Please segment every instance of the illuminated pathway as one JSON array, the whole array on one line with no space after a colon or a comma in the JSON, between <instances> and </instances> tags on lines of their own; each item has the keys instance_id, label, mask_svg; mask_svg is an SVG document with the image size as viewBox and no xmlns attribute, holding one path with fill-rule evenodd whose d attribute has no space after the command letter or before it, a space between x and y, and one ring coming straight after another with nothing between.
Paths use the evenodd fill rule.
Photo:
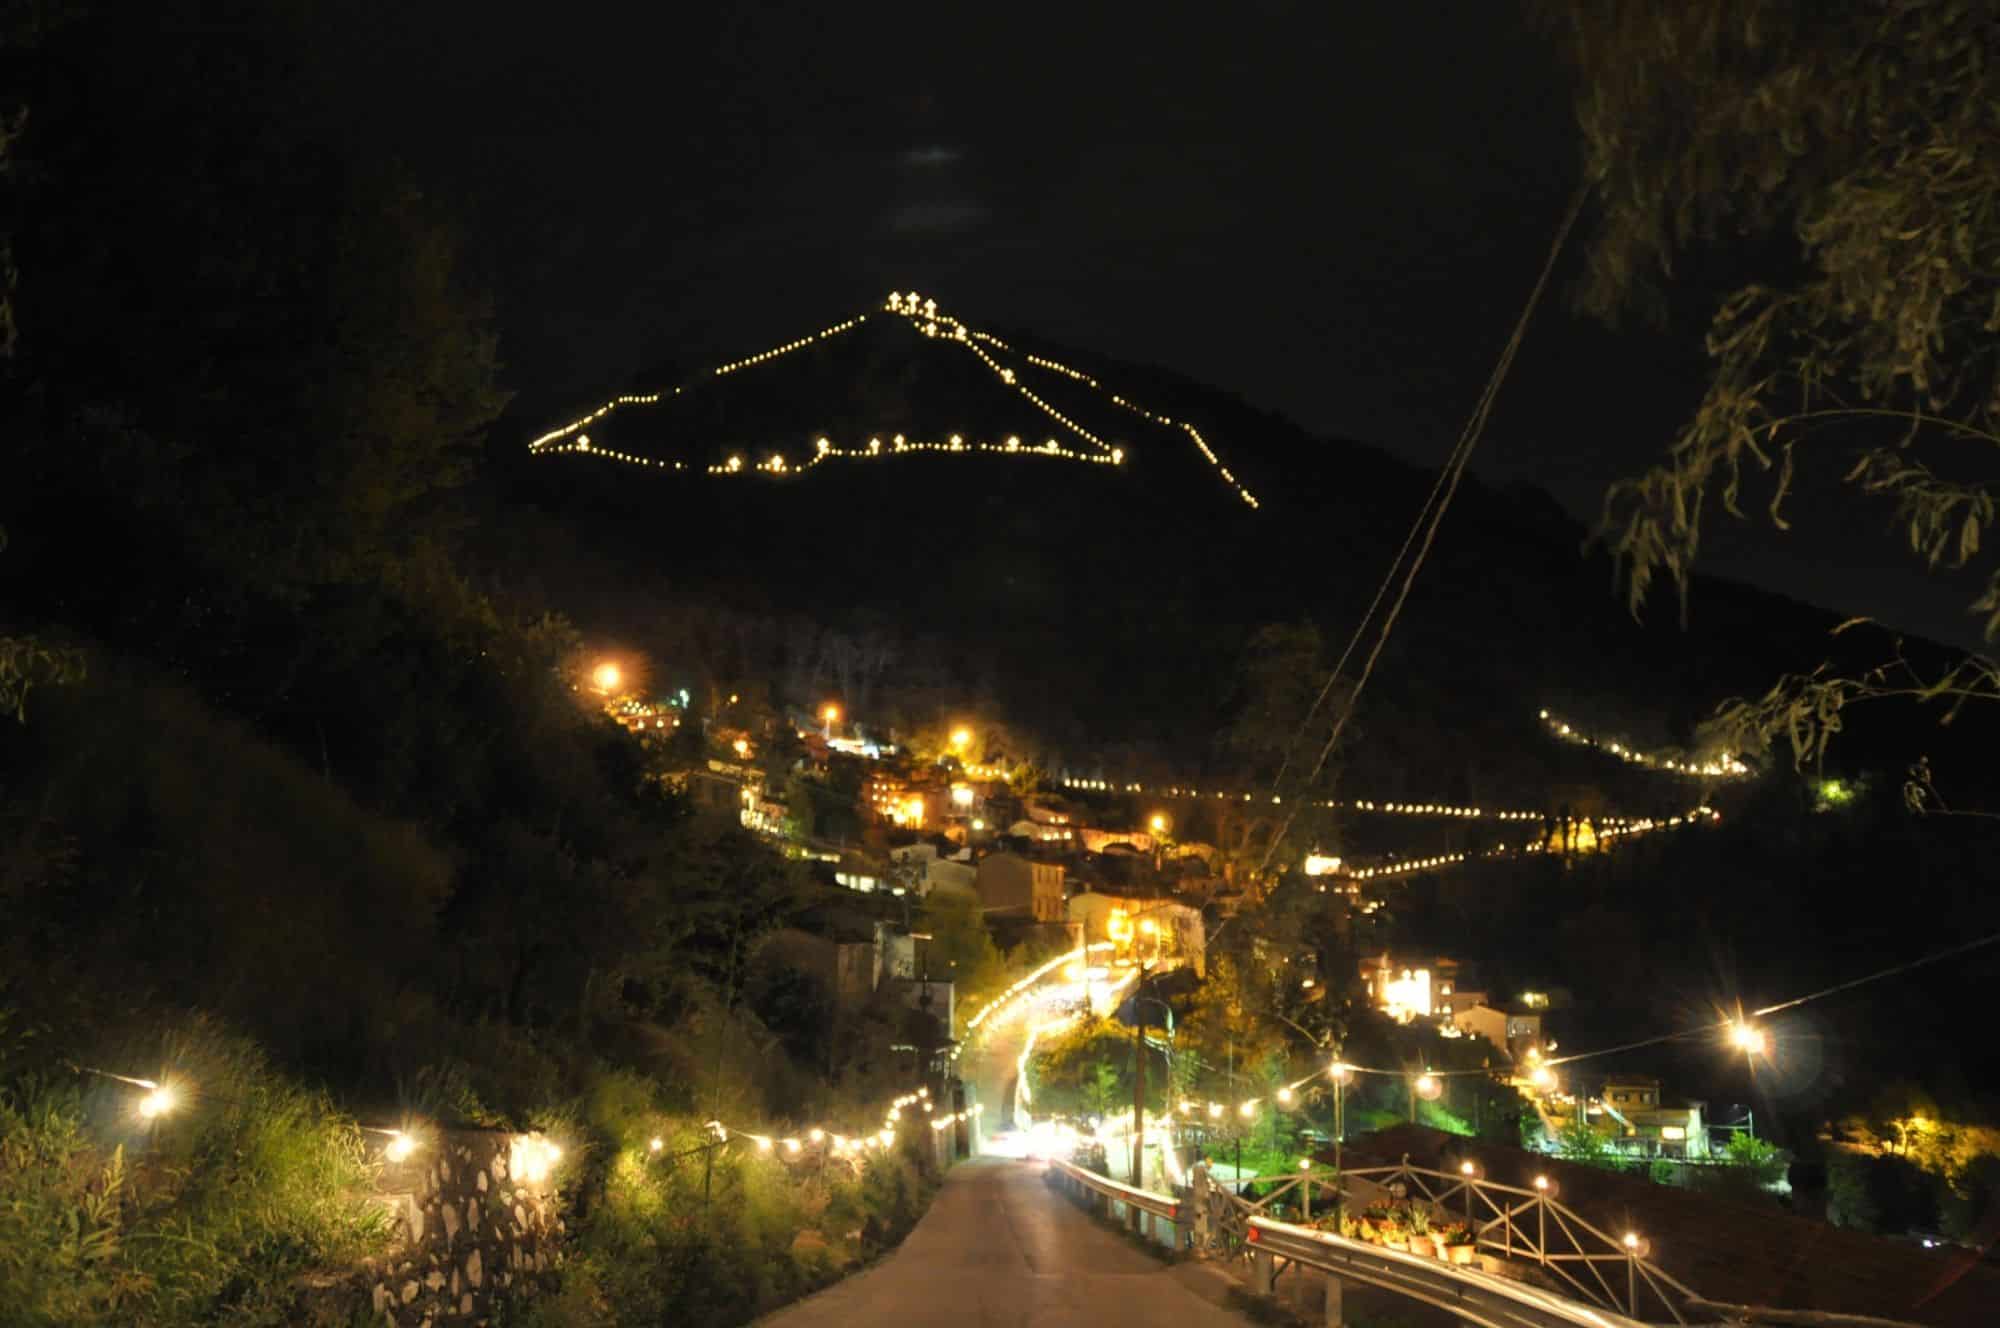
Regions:
<instances>
[{"instance_id":1,"label":"illuminated pathway","mask_svg":"<svg viewBox=\"0 0 2000 1328\"><path fill-rule=\"evenodd\" d=\"M1196 1264L1166 1265L1095 1222L1043 1182L1039 1164L977 1158L953 1169L929 1211L904 1243L887 1261L763 1321L774 1328L840 1328L858 1324L937 1325L953 1328L1066 1328L1070 1325L1233 1328L1251 1321L1220 1306L1229 1282L1220 1270Z\"/></svg>"},{"instance_id":2,"label":"illuminated pathway","mask_svg":"<svg viewBox=\"0 0 2000 1328\"><path fill-rule=\"evenodd\" d=\"M851 1325L936 1325L945 1328L1237 1328L1253 1321L1224 1307L1233 1279L1216 1263L1166 1264L1100 1224L1043 1182L1041 1164L983 1158L961 1163L951 1171L929 1211L897 1251L878 1265L759 1322L769 1328L847 1328ZM1352 1323L1383 1319L1420 1328L1444 1328L1456 1320L1425 1305L1357 1284L1347 1291L1346 1307Z\"/></svg>"}]
</instances>

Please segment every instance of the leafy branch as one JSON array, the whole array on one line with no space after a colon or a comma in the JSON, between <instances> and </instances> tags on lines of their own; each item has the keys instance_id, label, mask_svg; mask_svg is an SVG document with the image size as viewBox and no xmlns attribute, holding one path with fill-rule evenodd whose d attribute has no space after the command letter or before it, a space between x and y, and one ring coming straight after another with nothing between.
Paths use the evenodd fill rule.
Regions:
<instances>
[{"instance_id":1,"label":"leafy branch","mask_svg":"<svg viewBox=\"0 0 2000 1328\"><path fill-rule=\"evenodd\" d=\"M1927 676L1904 655L1899 638L1891 658L1856 675L1837 674L1825 661L1808 673L1784 674L1766 693L1755 699L1733 698L1723 703L1703 728L1703 736L1745 750L1766 750L1781 738L1790 745L1796 769L1819 761L1833 738L1842 731L1846 708L1861 702L1900 699L1921 704L1944 703L1940 724L1951 724L1968 702L2000 702L2000 661L1981 655L1966 655L1939 673ZM1942 801L1933 796L1925 806L1913 806L1913 810L1942 809ZM1856 618L1836 629L1836 635L1867 620Z\"/></svg>"}]
</instances>

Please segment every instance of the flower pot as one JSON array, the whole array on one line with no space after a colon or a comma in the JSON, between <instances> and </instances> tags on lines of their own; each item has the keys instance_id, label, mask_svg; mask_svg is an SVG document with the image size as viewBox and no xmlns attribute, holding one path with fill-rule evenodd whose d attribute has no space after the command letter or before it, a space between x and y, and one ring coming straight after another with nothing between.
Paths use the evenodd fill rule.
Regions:
<instances>
[{"instance_id":1,"label":"flower pot","mask_svg":"<svg viewBox=\"0 0 2000 1328\"><path fill-rule=\"evenodd\" d=\"M1389 1234L1384 1236L1382 1243L1388 1248L1407 1252L1409 1248L1409 1241L1404 1237L1398 1234Z\"/></svg>"},{"instance_id":2,"label":"flower pot","mask_svg":"<svg viewBox=\"0 0 2000 1328\"><path fill-rule=\"evenodd\" d=\"M1472 1244L1446 1246L1446 1255L1451 1263L1457 1265L1471 1265L1474 1261L1476 1246Z\"/></svg>"},{"instance_id":3,"label":"flower pot","mask_svg":"<svg viewBox=\"0 0 2000 1328\"><path fill-rule=\"evenodd\" d=\"M1427 1235L1411 1235L1408 1242L1409 1252L1418 1257L1429 1258L1436 1256L1436 1248L1432 1239Z\"/></svg>"}]
</instances>

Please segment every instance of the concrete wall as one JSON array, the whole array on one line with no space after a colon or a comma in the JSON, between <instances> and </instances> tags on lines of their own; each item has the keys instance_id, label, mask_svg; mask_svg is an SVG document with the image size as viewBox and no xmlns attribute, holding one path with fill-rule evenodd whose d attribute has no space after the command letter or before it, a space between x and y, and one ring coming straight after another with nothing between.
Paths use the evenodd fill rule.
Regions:
<instances>
[{"instance_id":1,"label":"concrete wall","mask_svg":"<svg viewBox=\"0 0 2000 1328\"><path fill-rule=\"evenodd\" d=\"M1003 852L989 855L978 863L976 885L984 910L998 913L1020 913L1042 922L1063 922L1063 868L1059 865L1031 860L1016 854Z\"/></svg>"}]
</instances>

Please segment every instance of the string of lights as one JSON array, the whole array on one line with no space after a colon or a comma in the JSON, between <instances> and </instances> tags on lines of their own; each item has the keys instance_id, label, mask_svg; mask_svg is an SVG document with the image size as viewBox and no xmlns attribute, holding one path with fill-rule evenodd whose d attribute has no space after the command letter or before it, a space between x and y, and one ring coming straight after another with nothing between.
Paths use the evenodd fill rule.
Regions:
<instances>
[{"instance_id":1,"label":"string of lights","mask_svg":"<svg viewBox=\"0 0 2000 1328\"><path fill-rule=\"evenodd\" d=\"M703 1126L712 1141L672 1157L680 1157L742 1138L751 1141L759 1155L769 1154L788 1159L803 1155L806 1145L825 1145L829 1155L861 1157L870 1150L891 1147L905 1112L920 1108L935 1131L976 1119L984 1112L981 1103L953 1113L937 1113L926 1086L893 1098L879 1131L844 1134L817 1125L799 1134L781 1134L733 1128L716 1119ZM73 1065L74 1071L141 1089L132 1112L149 1126L205 1097L190 1083L126 1075L89 1066ZM561 1146L536 1131L514 1138L510 1166L523 1179L538 1182L546 1179L564 1154ZM423 1130L418 1127L355 1126L362 1132L383 1137L382 1157L390 1163L402 1163L420 1149ZM666 1140L656 1135L649 1140L648 1152L658 1160L664 1155Z\"/></svg>"},{"instance_id":2,"label":"string of lights","mask_svg":"<svg viewBox=\"0 0 2000 1328\"><path fill-rule=\"evenodd\" d=\"M1018 366L1004 363L987 348L1013 354L1004 342L938 310L935 300L898 292L887 297L886 311L904 317L921 335L959 345L978 358L999 381L1072 434L1079 445L1066 445L1051 437L1036 445L1011 435L1003 440L968 442L962 434L950 435L948 441L910 439L898 434L887 444L873 436L864 444L838 444L822 435L802 462L776 451L754 465L737 453L718 463L696 466L684 461L642 455L592 440L584 430L627 405L655 405L687 393L688 384L650 393L621 395L528 443L533 454L580 454L658 470L722 476L753 474L782 477L801 476L828 460L854 460L936 453L981 453L1051 458L1095 464L1123 465L1125 453L1029 387ZM1181 430L1228 485L1254 510L1259 501L1233 474L1194 425L1155 414L1122 397L1105 393L1095 379L1043 357L1025 355L1022 362L1088 385L1115 404L1161 426ZM850 332L870 317L865 313L815 333L710 369L699 381L727 376Z\"/></svg>"},{"instance_id":3,"label":"string of lights","mask_svg":"<svg viewBox=\"0 0 2000 1328\"><path fill-rule=\"evenodd\" d=\"M736 1137L752 1141L757 1154L789 1161L814 1156L835 1156L862 1159L872 1150L881 1151L892 1147L906 1110L914 1113L920 1109L931 1129L937 1132L975 1119L983 1113L983 1104L975 1104L963 1110L949 1113L937 1112L927 1086L894 1098L878 1131L843 1133L818 1125L798 1134L776 1134L733 1128L716 1119L705 1125L717 1144L726 1144ZM651 1152L658 1154L664 1150L664 1140L656 1137L650 1143Z\"/></svg>"},{"instance_id":4,"label":"string of lights","mask_svg":"<svg viewBox=\"0 0 2000 1328\"><path fill-rule=\"evenodd\" d=\"M1515 853L1538 853L1550 851L1543 841L1531 839L1516 850L1503 843L1477 853L1458 852L1346 870L1343 874L1355 881L1397 876L1411 872L1509 856ZM1720 814L1703 805L1683 814L1659 820L1648 818L1607 826L1595 832L1598 844L1607 839L1642 834L1655 830L1717 821Z\"/></svg>"},{"instance_id":5,"label":"string of lights","mask_svg":"<svg viewBox=\"0 0 2000 1328\"><path fill-rule=\"evenodd\" d=\"M1307 800L1305 805L1325 809L1417 816L1524 821L1546 819L1546 811L1523 809L1495 809L1436 802L1383 801L1372 799L1326 799ZM1147 784L1143 781L1064 777L1061 786L1077 791L1143 794L1150 790L1156 796L1184 800L1226 800L1256 802L1262 795L1240 790L1203 789L1192 786ZM1629 824L1633 818L1604 817L1604 824ZM1284 805L1282 794L1267 797L1271 805Z\"/></svg>"},{"instance_id":6,"label":"string of lights","mask_svg":"<svg viewBox=\"0 0 2000 1328\"><path fill-rule=\"evenodd\" d=\"M1544 1093L1557 1087L1553 1067L1590 1061L1658 1045L1724 1033L1729 1047L1751 1058L1771 1055L1771 1035L1754 1020L1955 957L2000 942L1997 932L1798 997L1759 1007L1749 1012L1610 1046L1552 1057L1530 1048L1528 1080ZM1494 1075L1492 1068L1442 1069L1383 1068L1336 1060L1278 1088L1268 1096L1282 1109L1296 1105L1300 1090L1323 1078L1343 1085L1358 1074L1410 1081L1418 1096L1432 1101L1442 1094L1442 1081L1451 1078ZM1242 1119L1254 1119L1267 1100L1261 1095L1231 1105L1212 1101L1203 1104L1185 1099L1176 1105L1179 1114L1221 1119L1232 1113Z\"/></svg>"},{"instance_id":7,"label":"string of lights","mask_svg":"<svg viewBox=\"0 0 2000 1328\"><path fill-rule=\"evenodd\" d=\"M1739 778L1749 776L1752 769L1734 755L1725 755L1706 761L1641 751L1627 747L1615 740L1600 739L1581 732L1546 709L1542 709L1538 715L1554 736L1566 741L1604 751L1628 763L1692 777L1711 778Z\"/></svg>"}]
</instances>

